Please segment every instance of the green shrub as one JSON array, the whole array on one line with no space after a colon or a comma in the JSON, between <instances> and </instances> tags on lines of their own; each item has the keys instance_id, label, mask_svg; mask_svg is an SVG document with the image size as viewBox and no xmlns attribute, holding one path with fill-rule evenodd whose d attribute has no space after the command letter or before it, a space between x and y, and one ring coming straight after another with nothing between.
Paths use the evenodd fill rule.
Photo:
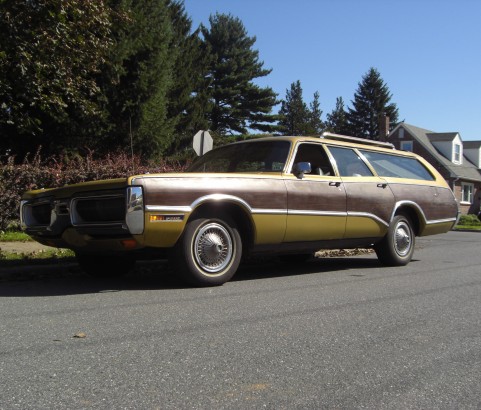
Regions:
<instances>
[{"instance_id":1,"label":"green shrub","mask_svg":"<svg viewBox=\"0 0 481 410\"><path fill-rule=\"evenodd\" d=\"M125 153L110 154L101 158L95 158L93 153L89 152L86 156L77 155L73 156L41 158L38 152L32 158L26 157L21 163L17 163L15 157L10 156L0 163L0 231L4 231L10 226L19 226L19 206L21 195L28 190L52 187L60 187L64 185L87 181L125 177L136 174L151 173L180 172L186 167L178 161L160 160L155 163L142 163L139 157L131 157Z\"/></svg>"},{"instance_id":2,"label":"green shrub","mask_svg":"<svg viewBox=\"0 0 481 410\"><path fill-rule=\"evenodd\" d=\"M458 225L467 226L481 226L481 222L478 218L477 215L471 214L467 214L469 215L461 215L459 220Z\"/></svg>"}]
</instances>

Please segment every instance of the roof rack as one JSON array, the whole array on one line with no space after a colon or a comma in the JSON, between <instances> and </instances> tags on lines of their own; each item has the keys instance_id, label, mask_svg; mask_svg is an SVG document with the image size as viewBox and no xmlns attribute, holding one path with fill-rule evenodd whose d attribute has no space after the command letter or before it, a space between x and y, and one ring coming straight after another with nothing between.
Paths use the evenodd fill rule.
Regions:
<instances>
[{"instance_id":1,"label":"roof rack","mask_svg":"<svg viewBox=\"0 0 481 410\"><path fill-rule=\"evenodd\" d=\"M379 147L395 149L394 145L392 143L386 142L377 141L363 138L348 136L337 134L326 132L321 134L320 138L325 138L335 140L350 142L362 144L375 146Z\"/></svg>"}]
</instances>

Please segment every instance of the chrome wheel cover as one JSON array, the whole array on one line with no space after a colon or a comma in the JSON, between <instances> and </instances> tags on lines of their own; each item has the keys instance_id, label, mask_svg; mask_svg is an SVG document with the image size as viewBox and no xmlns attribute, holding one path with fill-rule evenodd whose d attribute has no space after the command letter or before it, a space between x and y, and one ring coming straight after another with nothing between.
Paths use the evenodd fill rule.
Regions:
<instances>
[{"instance_id":1,"label":"chrome wheel cover","mask_svg":"<svg viewBox=\"0 0 481 410\"><path fill-rule=\"evenodd\" d=\"M409 254L412 244L412 235L411 230L408 224L404 221L400 221L396 226L394 233L394 245L396 253L400 256L404 257Z\"/></svg>"},{"instance_id":2,"label":"chrome wheel cover","mask_svg":"<svg viewBox=\"0 0 481 410\"><path fill-rule=\"evenodd\" d=\"M233 254L233 242L230 234L225 227L218 223L210 223L200 227L194 238L193 245L193 252L196 263L202 271L213 276L222 274L224 269L231 263Z\"/></svg>"}]
</instances>

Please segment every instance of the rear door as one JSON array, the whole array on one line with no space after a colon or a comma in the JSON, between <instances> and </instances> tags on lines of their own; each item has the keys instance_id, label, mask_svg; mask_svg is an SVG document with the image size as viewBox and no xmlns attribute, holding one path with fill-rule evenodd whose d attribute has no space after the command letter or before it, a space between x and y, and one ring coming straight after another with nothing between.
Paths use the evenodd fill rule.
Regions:
<instances>
[{"instance_id":1,"label":"rear door","mask_svg":"<svg viewBox=\"0 0 481 410\"><path fill-rule=\"evenodd\" d=\"M375 238L383 236L387 230L395 202L394 196L386 180L375 175L367 164L362 155L356 150L352 148L332 146L327 147L335 162L336 166L346 191L346 206L347 216L345 238Z\"/></svg>"}]
</instances>

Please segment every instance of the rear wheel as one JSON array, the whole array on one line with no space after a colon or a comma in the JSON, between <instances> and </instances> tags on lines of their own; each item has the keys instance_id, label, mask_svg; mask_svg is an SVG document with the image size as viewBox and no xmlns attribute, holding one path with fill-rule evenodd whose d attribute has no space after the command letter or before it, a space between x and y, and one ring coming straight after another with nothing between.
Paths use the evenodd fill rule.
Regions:
<instances>
[{"instance_id":1,"label":"rear wheel","mask_svg":"<svg viewBox=\"0 0 481 410\"><path fill-rule=\"evenodd\" d=\"M174 262L184 280L191 284L198 286L211 286L220 285L230 280L238 268L242 253L242 243L240 235L234 222L226 216L218 218L211 218L203 217L189 221L176 247L175 258Z\"/></svg>"},{"instance_id":2,"label":"rear wheel","mask_svg":"<svg viewBox=\"0 0 481 410\"><path fill-rule=\"evenodd\" d=\"M396 215L391 223L387 234L375 247L376 254L381 263L387 266L402 266L408 264L411 260L413 255L415 243L415 236L410 219L403 215Z\"/></svg>"},{"instance_id":3,"label":"rear wheel","mask_svg":"<svg viewBox=\"0 0 481 410\"><path fill-rule=\"evenodd\" d=\"M125 275L133 269L135 264L135 260L133 257L125 255L108 256L104 255L86 254L81 254L77 253L76 257L80 267L84 272L93 277L102 278L120 277Z\"/></svg>"}]
</instances>

